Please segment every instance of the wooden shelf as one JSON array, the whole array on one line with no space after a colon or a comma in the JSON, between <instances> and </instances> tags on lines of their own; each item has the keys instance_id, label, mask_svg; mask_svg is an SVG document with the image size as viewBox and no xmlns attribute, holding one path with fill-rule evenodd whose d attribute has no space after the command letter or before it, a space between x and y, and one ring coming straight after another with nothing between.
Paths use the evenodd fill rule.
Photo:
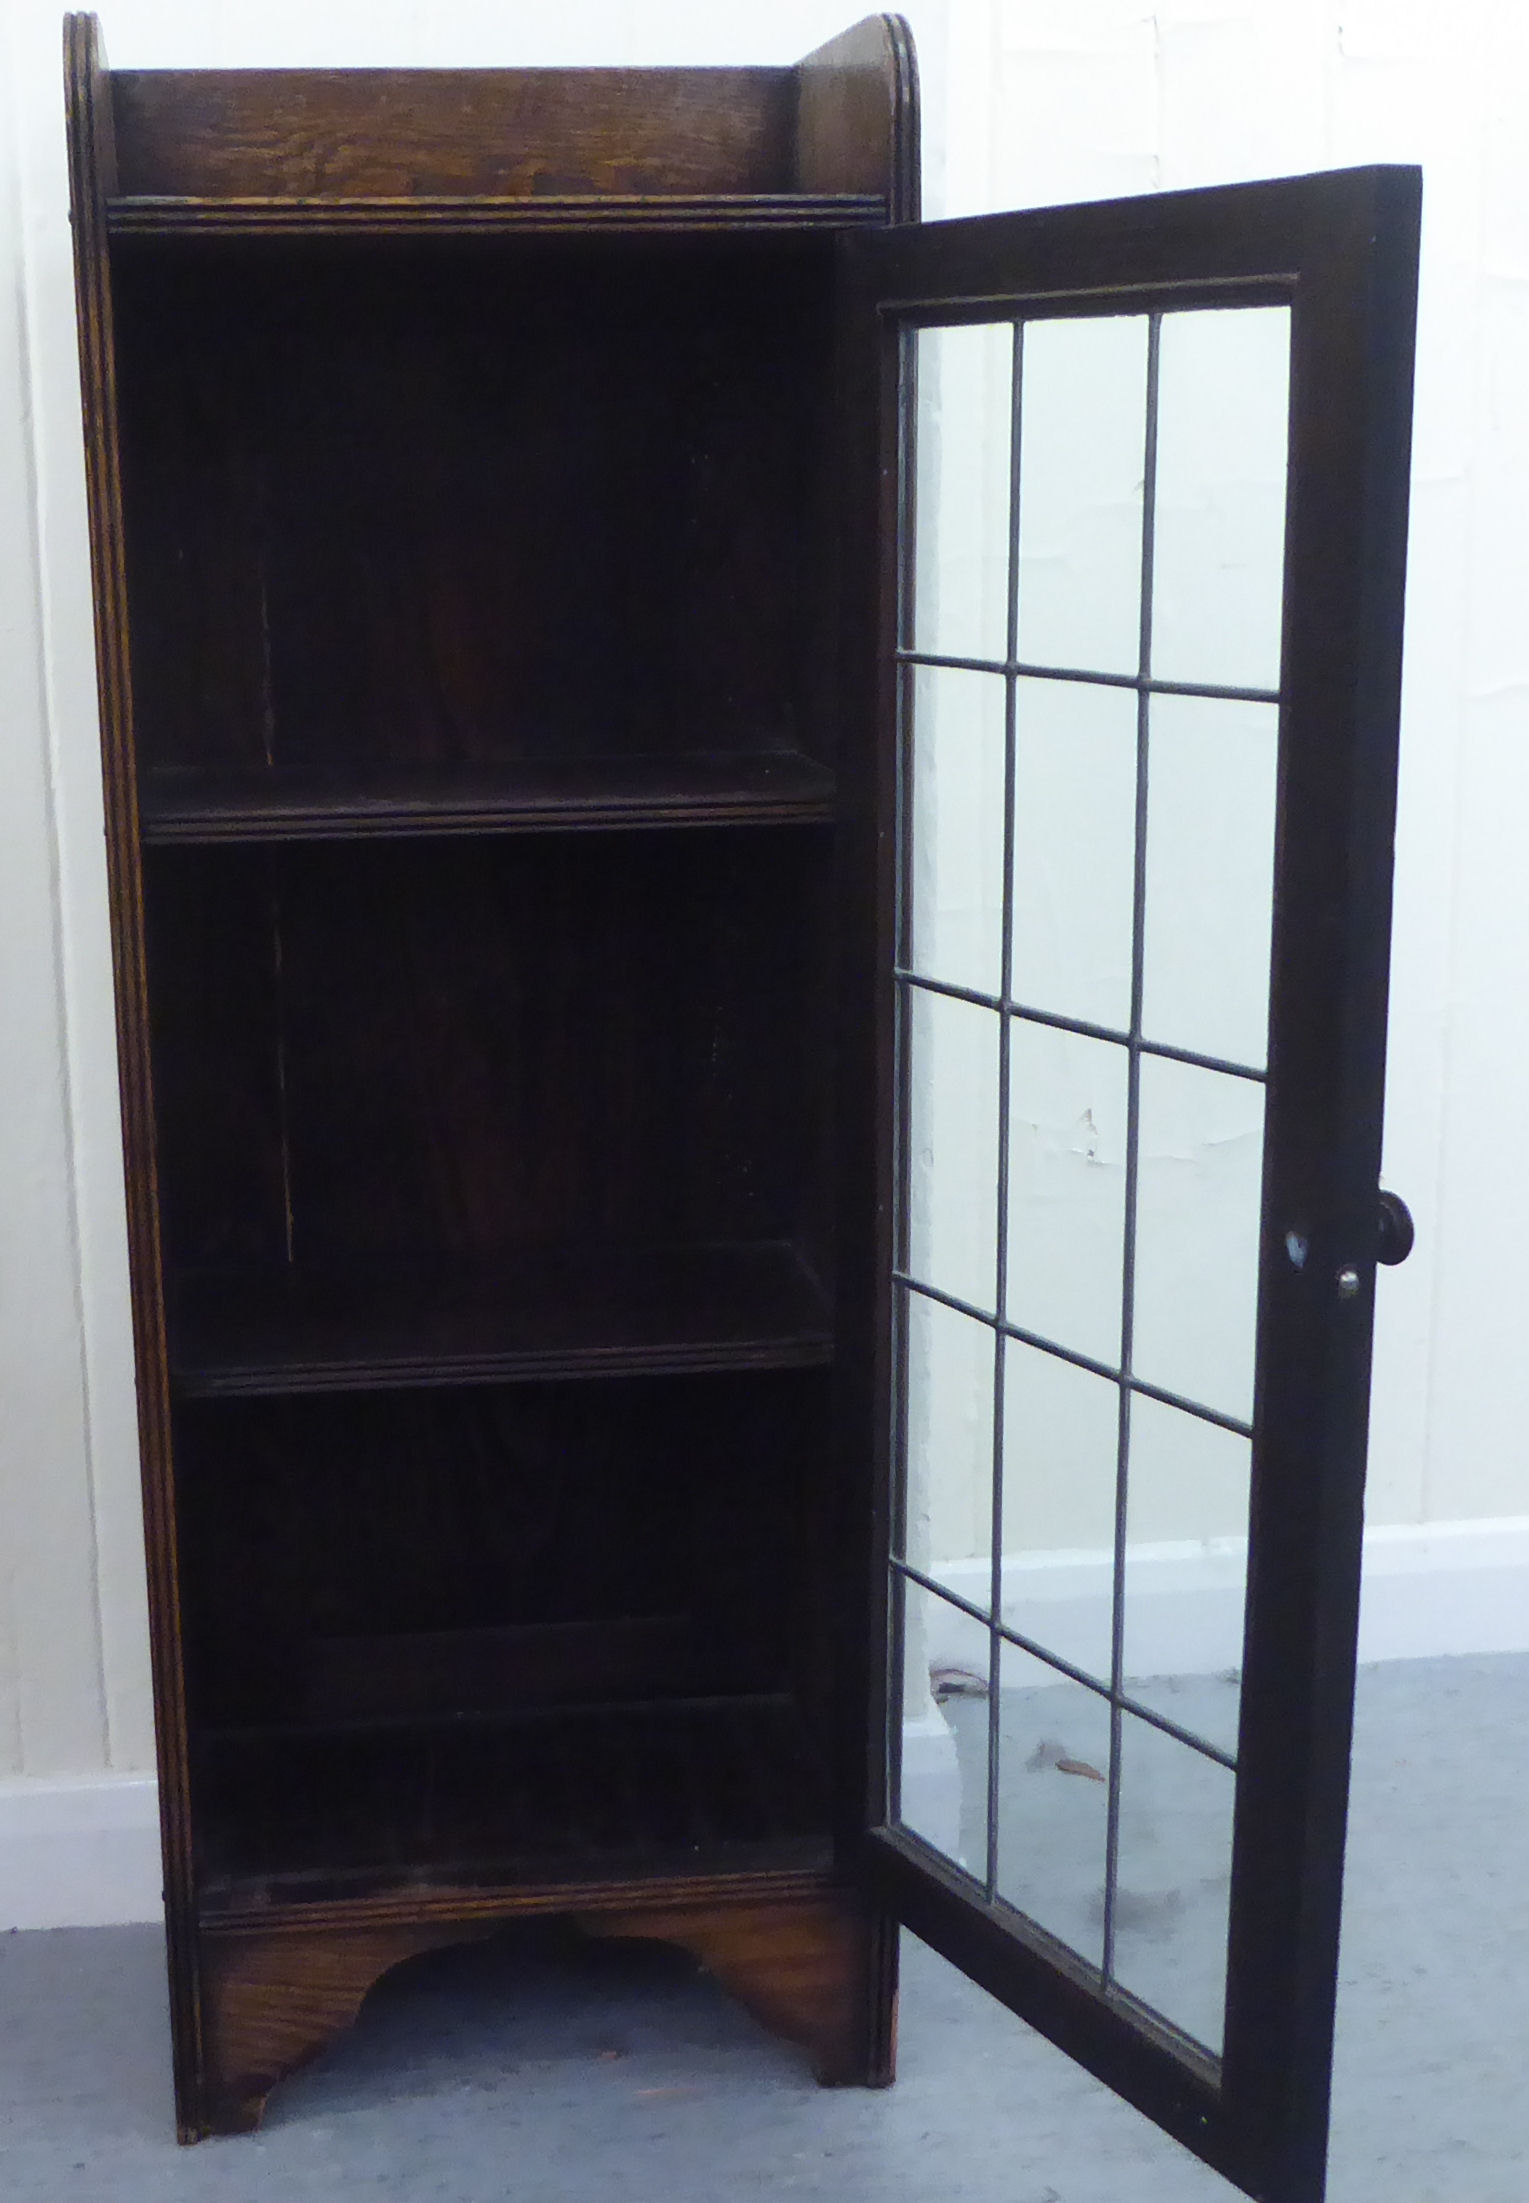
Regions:
<instances>
[{"instance_id":1,"label":"wooden shelf","mask_svg":"<svg viewBox=\"0 0 1529 2203\"><path fill-rule=\"evenodd\" d=\"M821 1290L793 1248L779 1244L554 1249L522 1255L493 1268L391 1267L317 1274L295 1270L260 1279L185 1281L171 1297L170 1350L172 1379L183 1397L242 1396L502 1381L521 1378L810 1366L831 1360L829 1315Z\"/></svg>"},{"instance_id":2,"label":"wooden shelf","mask_svg":"<svg viewBox=\"0 0 1529 2203\"><path fill-rule=\"evenodd\" d=\"M885 225L886 199L872 195L708 194L660 196L352 197L345 198L120 196L107 202L107 226L112 238L160 238L216 235L277 236L515 234L579 231L802 231Z\"/></svg>"},{"instance_id":3,"label":"wooden shelf","mask_svg":"<svg viewBox=\"0 0 1529 2203\"><path fill-rule=\"evenodd\" d=\"M156 770L145 775L140 794L140 831L146 845L460 834L591 831L627 827L818 823L833 817L834 779L825 767L797 752L770 753L532 759L497 765L472 764L456 768L377 766L363 778L307 770L253 771Z\"/></svg>"},{"instance_id":4,"label":"wooden shelf","mask_svg":"<svg viewBox=\"0 0 1529 2203\"><path fill-rule=\"evenodd\" d=\"M500 1884L827 1866L830 1854L823 1781L800 1714L789 1695L774 1694L585 1708L376 1727L210 1733L197 1754L203 1836L198 1907L204 1917L267 1916L271 1907L406 1890L491 1887Z\"/></svg>"}]
</instances>

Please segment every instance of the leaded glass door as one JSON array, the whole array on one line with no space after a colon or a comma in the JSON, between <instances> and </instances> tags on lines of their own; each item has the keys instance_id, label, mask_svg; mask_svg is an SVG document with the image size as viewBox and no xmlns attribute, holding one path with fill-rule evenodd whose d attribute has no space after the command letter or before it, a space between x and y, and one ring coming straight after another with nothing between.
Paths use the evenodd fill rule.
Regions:
<instances>
[{"instance_id":1,"label":"leaded glass door","mask_svg":"<svg viewBox=\"0 0 1529 2203\"><path fill-rule=\"evenodd\" d=\"M1415 171L1374 170L898 231L848 247L847 430L882 501L881 598L848 611L849 646L875 658L876 724L863 730L880 798L860 844L881 914L858 947L878 1019L865 1044L876 1115L860 1128L884 1178L866 1218L865 1442L880 1488L867 1868L895 1911L1252 2195L1315 2203L1323 2178L1357 1604L1379 1157L1418 193Z\"/></svg>"}]
</instances>

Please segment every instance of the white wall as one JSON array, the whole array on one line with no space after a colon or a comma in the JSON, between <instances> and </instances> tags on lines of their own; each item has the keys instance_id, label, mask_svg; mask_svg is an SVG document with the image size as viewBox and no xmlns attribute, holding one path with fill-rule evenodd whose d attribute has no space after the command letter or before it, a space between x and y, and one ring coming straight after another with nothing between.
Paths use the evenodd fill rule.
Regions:
<instances>
[{"instance_id":1,"label":"white wall","mask_svg":"<svg viewBox=\"0 0 1529 2203\"><path fill-rule=\"evenodd\" d=\"M1529 1042L1515 1013L1529 928L1519 852L1529 799L1529 544L1521 520L1528 481L1529 169L1523 158L1522 118L1529 103L1529 14L1509 0L1170 0L1154 9L1113 0L960 0L951 10L947 78L962 124L944 131L942 202L950 214L1383 160L1420 161L1426 171L1385 1174L1414 1207L1419 1245L1407 1266L1380 1281L1370 1479L1370 1520L1392 1525L1529 1513L1529 1358L1517 1348L1527 1298L1513 1256L1529 1218L1529 1174L1506 1142L1529 1120ZM967 108L958 87L987 85L987 103Z\"/></svg>"},{"instance_id":2,"label":"white wall","mask_svg":"<svg viewBox=\"0 0 1529 2203\"><path fill-rule=\"evenodd\" d=\"M1426 205L1387 1175L1415 1207L1420 1246L1407 1268L1382 1280L1371 1517L1395 1528L1529 1515L1529 1357L1517 1350L1526 1305L1518 1248L1529 1241L1529 1190L1521 1128L1529 1123L1529 1037L1516 1013L1529 926L1523 856L1529 824L1529 564L1520 517L1529 504L1529 170L1520 151L1529 90L1526 26L1513 0L1250 0L1147 6L1112 0L934 0L910 8L924 61L927 213L961 212L1386 158L1424 162ZM0 0L0 1002L0 1919L117 1917L153 1909L145 1772L152 1764L83 498L55 0ZM107 51L117 66L790 60L842 26L852 6L781 0L765 13L741 0L439 0L106 0ZM93 1778L119 1785L103 1813L142 1836L138 1850L81 1851L59 1887L19 1886L13 1832L58 1860L57 1831L78 1830ZM1444 1531L1408 1553L1465 1554L1484 1579L1494 1536Z\"/></svg>"}]
</instances>

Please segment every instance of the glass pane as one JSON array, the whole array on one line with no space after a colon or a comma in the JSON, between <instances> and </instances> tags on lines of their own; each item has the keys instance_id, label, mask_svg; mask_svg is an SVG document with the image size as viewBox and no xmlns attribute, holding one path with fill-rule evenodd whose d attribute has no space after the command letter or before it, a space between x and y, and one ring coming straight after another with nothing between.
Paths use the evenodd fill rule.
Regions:
<instances>
[{"instance_id":1,"label":"glass pane","mask_svg":"<svg viewBox=\"0 0 1529 2203\"><path fill-rule=\"evenodd\" d=\"M900 1577L894 1579L894 1607L901 1610L903 1663L901 1736L897 1818L926 1842L982 1879L986 1877L987 1723L991 1637L986 1628L923 1587Z\"/></svg>"},{"instance_id":2,"label":"glass pane","mask_svg":"<svg viewBox=\"0 0 1529 2203\"><path fill-rule=\"evenodd\" d=\"M1121 1321L1127 1054L1124 1048L1015 1018L1011 1023L1007 1314L1016 1325L1113 1366L1118 1366Z\"/></svg>"},{"instance_id":3,"label":"glass pane","mask_svg":"<svg viewBox=\"0 0 1529 2203\"><path fill-rule=\"evenodd\" d=\"M1159 378L1151 666L1156 678L1271 689L1278 686L1281 634L1289 366L1289 310L1285 306L1169 313L1162 320Z\"/></svg>"},{"instance_id":4,"label":"glass pane","mask_svg":"<svg viewBox=\"0 0 1529 2203\"><path fill-rule=\"evenodd\" d=\"M998 1148L998 1013L916 987L905 987L908 1107L908 1262L913 1276L986 1311L994 1310L996 1295L996 1191Z\"/></svg>"},{"instance_id":5,"label":"glass pane","mask_svg":"<svg viewBox=\"0 0 1529 2203\"><path fill-rule=\"evenodd\" d=\"M1125 1580L1123 1666L1128 1694L1230 1754L1236 1752L1245 1603L1251 1448L1249 1440L1138 1394L1132 1402Z\"/></svg>"},{"instance_id":6,"label":"glass pane","mask_svg":"<svg viewBox=\"0 0 1529 2203\"><path fill-rule=\"evenodd\" d=\"M904 1558L921 1572L949 1585L958 1595L988 1612L991 1602L993 1406L997 1336L994 1331L915 1292L906 1295L906 1374L907 1396Z\"/></svg>"},{"instance_id":7,"label":"glass pane","mask_svg":"<svg viewBox=\"0 0 1529 2203\"><path fill-rule=\"evenodd\" d=\"M1017 654L1022 663L1135 674L1139 662L1143 487L1146 422L1147 321L1145 317L1036 321L1025 325L1022 376Z\"/></svg>"},{"instance_id":8,"label":"glass pane","mask_svg":"<svg viewBox=\"0 0 1529 2203\"><path fill-rule=\"evenodd\" d=\"M1140 1124L1133 1364L1137 1376L1243 1421L1252 1416L1264 1106L1263 1088L1255 1082L1162 1059L1143 1057L1140 1081Z\"/></svg>"},{"instance_id":9,"label":"glass pane","mask_svg":"<svg viewBox=\"0 0 1529 2203\"><path fill-rule=\"evenodd\" d=\"M1260 1068L1266 1059L1277 757L1278 708L1272 705L1156 695L1151 702L1143 1025L1150 1039Z\"/></svg>"},{"instance_id":10,"label":"glass pane","mask_svg":"<svg viewBox=\"0 0 1529 2203\"><path fill-rule=\"evenodd\" d=\"M1106 1855L1110 1718L1108 1702L1005 1642L1000 1659L997 1894L1095 1966L1101 1965Z\"/></svg>"},{"instance_id":11,"label":"glass pane","mask_svg":"<svg viewBox=\"0 0 1529 2203\"><path fill-rule=\"evenodd\" d=\"M1128 1713L1122 1716L1119 1839L1115 1908L1114 1974L1120 1984L1214 2053L1222 2048L1235 1779L1227 1769Z\"/></svg>"},{"instance_id":12,"label":"glass pane","mask_svg":"<svg viewBox=\"0 0 1529 2203\"><path fill-rule=\"evenodd\" d=\"M910 967L930 977L996 996L1001 988L1005 773L1005 682L1002 675L920 666L911 672L912 728L911 903L907 952Z\"/></svg>"},{"instance_id":13,"label":"glass pane","mask_svg":"<svg viewBox=\"0 0 1529 2203\"><path fill-rule=\"evenodd\" d=\"M1006 1344L1003 1486L1002 1619L1006 1625L1104 1682L1111 1676L1113 1564L1119 1386L1018 1341Z\"/></svg>"},{"instance_id":14,"label":"glass pane","mask_svg":"<svg viewBox=\"0 0 1529 2203\"><path fill-rule=\"evenodd\" d=\"M912 646L925 653L1005 661L1008 654L1008 573L1013 325L1005 323L926 329L917 332L917 393L916 576Z\"/></svg>"},{"instance_id":15,"label":"glass pane","mask_svg":"<svg viewBox=\"0 0 1529 2203\"><path fill-rule=\"evenodd\" d=\"M1097 685L1025 679L1016 682L1016 760L1012 992L1016 1000L1053 1013L1124 1031L1130 1018L1137 716L1136 692Z\"/></svg>"}]
</instances>

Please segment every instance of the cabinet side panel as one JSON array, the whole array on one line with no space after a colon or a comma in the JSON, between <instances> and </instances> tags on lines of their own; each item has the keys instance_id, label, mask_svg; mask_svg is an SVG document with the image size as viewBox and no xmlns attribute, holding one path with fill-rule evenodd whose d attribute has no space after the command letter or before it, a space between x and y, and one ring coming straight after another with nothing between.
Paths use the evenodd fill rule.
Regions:
<instances>
[{"instance_id":1,"label":"cabinet side panel","mask_svg":"<svg viewBox=\"0 0 1529 2203\"><path fill-rule=\"evenodd\" d=\"M796 117L794 188L800 192L875 194L886 199L889 219L898 223L918 220L920 150L917 64L911 30L901 15L870 16L805 58L796 68Z\"/></svg>"},{"instance_id":2,"label":"cabinet side panel","mask_svg":"<svg viewBox=\"0 0 1529 2203\"><path fill-rule=\"evenodd\" d=\"M65 20L65 56L68 139L103 764L107 852L156 1718L171 1994L179 2114L183 2134L195 2126L199 2020L194 1940L185 1717L150 1069L147 983L145 966L116 419L111 286L103 206L116 185L109 84L94 17L76 13Z\"/></svg>"},{"instance_id":3,"label":"cabinet side panel","mask_svg":"<svg viewBox=\"0 0 1529 2203\"><path fill-rule=\"evenodd\" d=\"M836 381L836 476L841 488L838 595L840 726L836 1210L839 1240L836 1350L841 1695L835 1800L841 1859L855 1860L865 1830L884 1818L888 1711L885 1663L888 1523L892 1497L891 1418L893 1387L891 1300L895 1003L892 982L897 902L897 703L893 654L901 483L896 345L885 342L870 288L846 240L841 240Z\"/></svg>"},{"instance_id":4,"label":"cabinet side panel","mask_svg":"<svg viewBox=\"0 0 1529 2203\"><path fill-rule=\"evenodd\" d=\"M117 72L112 80L121 194L134 196L334 198L338 197L635 195L773 193L790 189L792 71L759 69L413 70Z\"/></svg>"}]
</instances>

